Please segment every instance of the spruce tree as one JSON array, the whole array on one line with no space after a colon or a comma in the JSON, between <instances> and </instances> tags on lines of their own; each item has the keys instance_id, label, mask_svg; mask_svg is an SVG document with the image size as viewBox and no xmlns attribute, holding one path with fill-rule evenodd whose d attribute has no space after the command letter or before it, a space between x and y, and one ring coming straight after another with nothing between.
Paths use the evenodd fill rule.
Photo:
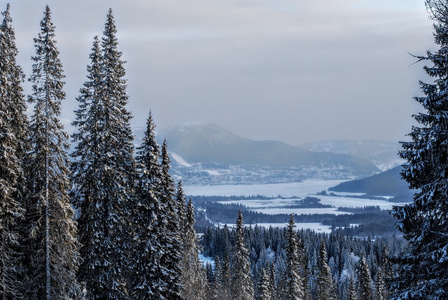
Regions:
<instances>
[{"instance_id":1,"label":"spruce tree","mask_svg":"<svg viewBox=\"0 0 448 300\"><path fill-rule=\"evenodd\" d=\"M329 266L327 262L327 251L325 245L324 240L322 240L320 245L317 266L317 300L325 300L334 299L333 294L333 285L331 272Z\"/></svg>"},{"instance_id":2,"label":"spruce tree","mask_svg":"<svg viewBox=\"0 0 448 300\"><path fill-rule=\"evenodd\" d=\"M23 205L24 189L25 183L23 165L23 159L27 149L25 145L28 124L25 112L26 106L21 85L24 76L21 69L16 63L16 57L18 53L15 43L15 35L10 14L10 7L8 3L6 11L2 13L4 18L0 28L0 147L0 298L5 299L19 298L23 275L23 240L24 234L23 229L24 212Z\"/></svg>"},{"instance_id":3,"label":"spruce tree","mask_svg":"<svg viewBox=\"0 0 448 300\"><path fill-rule=\"evenodd\" d=\"M32 148L27 157L29 197L26 201L27 215L27 221L29 225L29 240L27 252L29 256L29 266L26 280L25 299L75 299L81 297L81 290L76 278L79 261L78 243L76 239L76 224L73 219L74 212L70 204L68 192L70 188L67 151L68 147L67 142L68 137L58 119L61 111L61 103L65 97L62 66L56 45L54 29L49 8L47 5L41 25L41 31L34 40L36 51L36 55L32 57L34 63L31 75L29 79L32 83L32 93L29 97L29 102L35 105L31 119L30 128L30 144Z\"/></svg>"},{"instance_id":4,"label":"spruce tree","mask_svg":"<svg viewBox=\"0 0 448 300\"><path fill-rule=\"evenodd\" d=\"M428 51L425 56L418 59L429 61L431 65L423 67L427 74L434 80L430 83L419 82L424 96L414 98L422 107L424 111L414 115L417 125L413 126L410 135L411 141L401 143L403 148L399 155L407 161L403 166L401 174L415 192L412 203L399 207L394 207L394 214L397 220L398 227L409 243L409 250L395 261L400 265L398 275L393 281L392 288L397 291L391 298L396 299L448 299L448 253L447 249L448 239L448 224L447 220L448 204L448 155L448 113L448 67L448 6L446 0L426 0L426 5L434 22L434 33L435 43L440 47L433 52Z\"/></svg>"},{"instance_id":5,"label":"spruce tree","mask_svg":"<svg viewBox=\"0 0 448 300\"><path fill-rule=\"evenodd\" d=\"M133 246L131 238L132 228L128 221L132 218L135 175L135 167L132 132L130 126L131 113L126 109L127 101L125 72L118 47L115 22L111 10L109 10L101 43L98 38L94 39L87 78L78 98L79 108L76 112L76 120L72 123L78 130L72 137L76 147L72 155L74 159L72 167L74 184L72 189L73 201L79 212L79 236L82 244L81 253L83 259L78 277L86 285L87 297L91 299L126 299L128 295L127 283L131 264L129 251Z\"/></svg>"},{"instance_id":6,"label":"spruce tree","mask_svg":"<svg viewBox=\"0 0 448 300\"><path fill-rule=\"evenodd\" d=\"M358 291L358 299L363 300L371 300L373 295L372 288L372 282L368 265L364 252L362 252L358 268L358 282L359 286Z\"/></svg>"},{"instance_id":7,"label":"spruce tree","mask_svg":"<svg viewBox=\"0 0 448 300\"><path fill-rule=\"evenodd\" d=\"M300 264L300 269L301 287L303 291L303 299L305 300L309 300L310 298L310 293L308 275L309 272L308 267L308 256L307 251L304 245L303 238L303 230L301 234L297 233L298 248Z\"/></svg>"},{"instance_id":8,"label":"spruce tree","mask_svg":"<svg viewBox=\"0 0 448 300\"><path fill-rule=\"evenodd\" d=\"M252 300L254 297L254 290L253 283L251 277L251 269L249 259L249 254L248 250L245 245L244 238L244 231L243 216L241 211L239 211L238 219L237 219L235 231L235 245L233 253L232 274L232 280L231 291L232 299L239 300Z\"/></svg>"},{"instance_id":9,"label":"spruce tree","mask_svg":"<svg viewBox=\"0 0 448 300\"><path fill-rule=\"evenodd\" d=\"M350 300L357 300L357 296L354 279L353 276L351 276L349 282L348 294L347 299Z\"/></svg>"},{"instance_id":10,"label":"spruce tree","mask_svg":"<svg viewBox=\"0 0 448 300\"><path fill-rule=\"evenodd\" d=\"M262 267L261 275L260 279L258 283L258 293L257 300L273 300L272 297L272 292L270 284L270 278L269 274L270 270L268 263L263 269Z\"/></svg>"},{"instance_id":11,"label":"spruce tree","mask_svg":"<svg viewBox=\"0 0 448 300\"><path fill-rule=\"evenodd\" d=\"M285 300L286 299L296 300L304 298L304 292L302 284L302 279L300 275L301 271L301 267L295 228L294 216L291 213L286 233L287 242L286 257L287 255L286 268L286 291L284 291Z\"/></svg>"},{"instance_id":12,"label":"spruce tree","mask_svg":"<svg viewBox=\"0 0 448 300\"><path fill-rule=\"evenodd\" d=\"M185 238L184 239L183 250L181 264L181 295L182 299L191 300L198 300L205 299L206 293L206 282L205 271L199 259L199 250L197 244L196 232L193 226L195 222L194 215L194 208L191 200L189 200L186 213L186 225L184 233Z\"/></svg>"},{"instance_id":13,"label":"spruce tree","mask_svg":"<svg viewBox=\"0 0 448 300\"><path fill-rule=\"evenodd\" d=\"M168 152L167 142L164 140L161 151L161 173L160 200L164 213L163 217L165 221L164 228L164 233L161 240L162 252L160 262L161 266L167 271L162 278L166 284L166 289L160 294L167 299L173 300L181 298L180 293L181 286L180 282L181 274L180 264L181 258L182 243L180 233L180 224L178 208L178 204L175 198L175 190L174 183L169 172L171 167Z\"/></svg>"},{"instance_id":14,"label":"spruce tree","mask_svg":"<svg viewBox=\"0 0 448 300\"><path fill-rule=\"evenodd\" d=\"M136 205L133 220L133 225L135 234L134 239L136 243L133 253L133 263L131 281L132 296L137 299L164 299L162 294L167 288L167 284L163 279L165 274L169 271L160 264L162 249L162 242L164 234L165 226L164 210L160 201L161 177L161 167L159 161L160 152L155 135L155 125L150 111L146 129L142 143L137 149L136 160L138 173L136 191Z\"/></svg>"}]
</instances>

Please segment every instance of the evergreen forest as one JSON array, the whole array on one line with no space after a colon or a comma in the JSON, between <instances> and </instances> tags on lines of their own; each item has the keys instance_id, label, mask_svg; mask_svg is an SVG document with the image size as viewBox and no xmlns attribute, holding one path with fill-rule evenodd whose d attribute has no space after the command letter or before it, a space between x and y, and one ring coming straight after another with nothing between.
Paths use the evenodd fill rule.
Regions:
<instances>
[{"instance_id":1,"label":"evergreen forest","mask_svg":"<svg viewBox=\"0 0 448 300\"><path fill-rule=\"evenodd\" d=\"M153 114L149 111L143 141L136 147L130 124L132 114L127 108L128 101L126 73L117 37L117 29L112 11L107 12L103 35L94 37L86 71L86 79L78 94L74 134L69 136L60 121L61 107L66 98L63 66L57 46L57 38L50 8L45 7L39 33L34 39L35 54L31 58L32 72L26 76L16 61L18 52L9 3L3 12L0 33L0 299L152 299L156 300L197 299L237 300L336 299L448 299L448 158L448 0L425 0L426 6L434 24L434 39L440 49L415 58L431 64L423 68L434 81L420 84L424 96L415 98L425 111L414 116L417 125L411 128L410 141L402 143L401 158L406 160L400 175L416 192L410 204L395 207L391 212L400 234L371 236L334 230L330 235L297 229L295 222L304 216L281 216L288 225L284 228L245 226L243 212L239 207L226 207L232 226L216 227L206 223L196 224L199 214L184 193L181 181L176 182L171 175L167 141L157 144ZM23 86L26 79L31 85L31 93L25 95ZM305 205L319 205L312 198ZM258 217L245 210L250 219Z\"/></svg>"}]
</instances>

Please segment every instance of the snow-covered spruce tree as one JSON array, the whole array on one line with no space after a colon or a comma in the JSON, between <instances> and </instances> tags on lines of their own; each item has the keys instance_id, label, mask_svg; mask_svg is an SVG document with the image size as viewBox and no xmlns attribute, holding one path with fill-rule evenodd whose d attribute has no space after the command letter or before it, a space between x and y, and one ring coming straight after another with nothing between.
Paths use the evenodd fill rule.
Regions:
<instances>
[{"instance_id":1,"label":"snow-covered spruce tree","mask_svg":"<svg viewBox=\"0 0 448 300\"><path fill-rule=\"evenodd\" d=\"M403 166L401 176L409 183L409 187L418 191L414 194L413 202L404 206L394 208L394 215L397 220L398 227L409 243L409 251L395 260L399 265L398 275L392 282L392 290L396 291L390 298L395 299L448 299L448 293L448 231L448 142L448 3L444 0L426 0L426 5L434 22L434 37L439 49L433 52L428 51L426 57L419 57L420 60L427 60L433 65L423 67L427 74L434 79L431 83L419 82L424 96L414 98L422 106L424 111L413 116L419 125L413 126L410 135L411 141L402 142L403 149L400 153L401 157L407 161Z\"/></svg>"},{"instance_id":2,"label":"snow-covered spruce tree","mask_svg":"<svg viewBox=\"0 0 448 300\"><path fill-rule=\"evenodd\" d=\"M308 267L308 255L303 240L303 230L301 233L297 232L297 239L299 256L300 264L300 269L301 287L303 291L303 299L305 300L309 300L310 298L310 293L308 275L309 272Z\"/></svg>"},{"instance_id":3,"label":"snow-covered spruce tree","mask_svg":"<svg viewBox=\"0 0 448 300\"><path fill-rule=\"evenodd\" d=\"M375 277L375 299L378 300L383 300L388 299L388 292L383 270L380 266L377 271L377 273Z\"/></svg>"},{"instance_id":4,"label":"snow-covered spruce tree","mask_svg":"<svg viewBox=\"0 0 448 300\"><path fill-rule=\"evenodd\" d=\"M182 299L191 300L197 300L206 299L206 278L205 270L199 258L199 251L197 243L196 233L194 227L195 220L194 217L194 208L191 200L189 200L186 213L186 224L184 232L185 237L184 240L181 264L181 295Z\"/></svg>"},{"instance_id":5,"label":"snow-covered spruce tree","mask_svg":"<svg viewBox=\"0 0 448 300\"><path fill-rule=\"evenodd\" d=\"M28 122L25 114L26 106L21 84L24 78L21 68L16 63L16 57L18 53L15 43L15 34L10 13L10 7L8 3L6 11L2 13L4 18L0 28L0 147L0 299L7 299L20 298L20 290L22 286L23 270L23 247L25 234L23 200L25 189L25 180L23 166L23 157L27 151L26 142L28 130Z\"/></svg>"},{"instance_id":6,"label":"snow-covered spruce tree","mask_svg":"<svg viewBox=\"0 0 448 300\"><path fill-rule=\"evenodd\" d=\"M362 252L358 268L358 286L359 284L358 291L358 298L356 299L365 300L371 300L373 295L372 285L372 281L368 265L365 254L366 253Z\"/></svg>"},{"instance_id":7,"label":"snow-covered spruce tree","mask_svg":"<svg viewBox=\"0 0 448 300\"><path fill-rule=\"evenodd\" d=\"M357 300L357 295L355 285L355 281L352 274L349 280L349 285L347 299L350 300Z\"/></svg>"},{"instance_id":8,"label":"snow-covered spruce tree","mask_svg":"<svg viewBox=\"0 0 448 300\"><path fill-rule=\"evenodd\" d=\"M162 278L166 285L166 290L161 292L161 296L171 300L181 299L180 292L181 286L180 282L181 274L180 264L181 260L182 241L180 235L180 223L178 211L178 204L175 198L175 190L174 183L169 172L171 167L168 152L167 142L164 140L161 151L161 177L160 198L161 204L164 210L164 216L165 221L164 234L161 241L162 249L162 253L160 263L163 268L167 270L167 271Z\"/></svg>"},{"instance_id":9,"label":"snow-covered spruce tree","mask_svg":"<svg viewBox=\"0 0 448 300\"><path fill-rule=\"evenodd\" d=\"M319 254L317 264L317 300L325 300L334 299L333 292L333 283L330 268L327 262L327 252L324 240L322 240L320 246L319 250Z\"/></svg>"},{"instance_id":10,"label":"snow-covered spruce tree","mask_svg":"<svg viewBox=\"0 0 448 300\"><path fill-rule=\"evenodd\" d=\"M61 109L61 102L65 99L62 65L58 57L59 53L56 47L54 28L49 7L47 5L41 25L41 31L34 40L36 51L36 55L32 57L34 63L31 75L29 79L32 83L32 93L29 97L29 102L35 105L31 119L30 128L30 143L32 148L27 157L29 197L26 201L26 215L29 226L29 241L27 245L29 257L29 263L26 281L25 299L74 299L82 297L81 290L76 278L79 262L78 243L76 239L76 224L68 193L70 187L67 152L68 146L67 141L68 137L58 119Z\"/></svg>"},{"instance_id":11,"label":"snow-covered spruce tree","mask_svg":"<svg viewBox=\"0 0 448 300\"><path fill-rule=\"evenodd\" d=\"M133 253L133 257L131 281L131 295L136 299L164 299L161 293L167 289L167 284L163 279L164 275L168 272L160 263L161 255L163 251L161 243L163 239L166 221L163 213L165 213L160 201L161 173L161 167L159 161L160 152L155 135L155 125L150 111L147 122L147 126L142 143L137 149L136 158L138 174L136 190L136 205L132 221L135 234L134 239L136 243Z\"/></svg>"},{"instance_id":12,"label":"snow-covered spruce tree","mask_svg":"<svg viewBox=\"0 0 448 300\"><path fill-rule=\"evenodd\" d=\"M260 279L258 283L258 295L256 299L259 300L273 300L272 295L272 290L269 272L270 274L270 269L269 264L265 264L267 265L262 269Z\"/></svg>"},{"instance_id":13,"label":"snow-covered spruce tree","mask_svg":"<svg viewBox=\"0 0 448 300\"><path fill-rule=\"evenodd\" d=\"M179 225L182 232L183 227L184 231L182 234L182 238L187 237L184 234L186 230L188 223L186 212L187 206L186 198L183 189L181 180L180 182L179 180L176 192L176 198L178 210ZM185 240L181 243L185 244Z\"/></svg>"},{"instance_id":14,"label":"snow-covered spruce tree","mask_svg":"<svg viewBox=\"0 0 448 300\"><path fill-rule=\"evenodd\" d=\"M301 271L300 257L299 256L298 245L295 227L294 217L291 213L286 233L287 244L286 253L287 260L286 261L286 282L285 286L286 290L282 293L286 299L296 300L304 298L304 291L302 285L302 280L300 275Z\"/></svg>"},{"instance_id":15,"label":"snow-covered spruce tree","mask_svg":"<svg viewBox=\"0 0 448 300\"><path fill-rule=\"evenodd\" d=\"M135 175L135 163L133 149L133 137L130 125L131 114L126 108L127 101L125 72L118 47L115 22L111 10L109 10L101 43L95 38L90 57L91 63L88 67L87 79L78 98L79 108L76 112L76 120L72 123L78 130L72 137L76 147L72 154L74 161L72 165L73 183L72 194L73 202L79 213L79 237L82 244L81 255L83 259L78 276L79 280L85 284L88 299L127 299L128 293L127 282L129 278L131 240L132 228L129 223L132 218Z\"/></svg>"},{"instance_id":16,"label":"snow-covered spruce tree","mask_svg":"<svg viewBox=\"0 0 448 300\"><path fill-rule=\"evenodd\" d=\"M233 252L233 258L231 267L232 269L231 273L232 277L231 291L232 299L237 300L252 300L254 297L254 290L253 283L251 277L251 268L249 260L249 252L245 245L244 238L244 231L243 216L241 211L239 211L238 219L237 219L235 231L235 244Z\"/></svg>"}]
</instances>

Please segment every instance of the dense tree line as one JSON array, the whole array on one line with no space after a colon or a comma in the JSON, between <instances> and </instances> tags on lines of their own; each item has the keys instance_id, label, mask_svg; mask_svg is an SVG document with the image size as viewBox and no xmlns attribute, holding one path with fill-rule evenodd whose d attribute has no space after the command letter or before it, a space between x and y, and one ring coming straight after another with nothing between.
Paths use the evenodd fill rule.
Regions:
<instances>
[{"instance_id":1,"label":"dense tree line","mask_svg":"<svg viewBox=\"0 0 448 300\"><path fill-rule=\"evenodd\" d=\"M247 259L250 266L252 283L255 299L387 299L389 295L388 280L394 277L396 271L389 260L391 256L400 255L406 246L405 240L395 237L373 239L367 238L351 237L335 232L331 234L322 234L311 231L296 230L294 217L291 215L287 227L283 228L248 226L244 227L244 245L248 252ZM230 289L232 280L223 276L223 270L230 268L232 274L239 268L232 263L237 253L234 249L241 247L241 233L237 222L236 228L225 226L221 228L210 227L205 228L201 240L204 255L214 258L214 267L208 266L208 278L210 287L218 287L222 290ZM215 298L211 295L208 299L229 299L222 293L218 293Z\"/></svg>"}]
</instances>

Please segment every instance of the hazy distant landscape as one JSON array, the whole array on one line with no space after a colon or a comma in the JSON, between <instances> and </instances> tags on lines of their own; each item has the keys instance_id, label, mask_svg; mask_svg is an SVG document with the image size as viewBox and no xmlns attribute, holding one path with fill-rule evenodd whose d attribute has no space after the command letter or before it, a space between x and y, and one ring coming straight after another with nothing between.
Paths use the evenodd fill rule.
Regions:
<instances>
[{"instance_id":1,"label":"hazy distant landscape","mask_svg":"<svg viewBox=\"0 0 448 300\"><path fill-rule=\"evenodd\" d=\"M156 132L160 143L166 140L169 145L173 177L182 181L187 197L192 198L197 210L198 224L209 226L232 223L239 209L244 211L247 225L277 226L285 226L291 213L296 214L299 228L316 230L320 232L329 232L334 228L342 228L353 229L361 226L366 230L361 234L399 234L393 225L394 219L387 214L393 205L401 205L412 200L413 192L408 189L400 174L402 160L397 156L401 145L397 142L332 140L309 143L298 146L293 146L277 141L256 141L238 136L223 128L214 124L202 123L189 123ZM387 228L378 229L380 223L387 223ZM135 129L136 135L141 136L141 130ZM315 202L303 204L310 199Z\"/></svg>"}]
</instances>

